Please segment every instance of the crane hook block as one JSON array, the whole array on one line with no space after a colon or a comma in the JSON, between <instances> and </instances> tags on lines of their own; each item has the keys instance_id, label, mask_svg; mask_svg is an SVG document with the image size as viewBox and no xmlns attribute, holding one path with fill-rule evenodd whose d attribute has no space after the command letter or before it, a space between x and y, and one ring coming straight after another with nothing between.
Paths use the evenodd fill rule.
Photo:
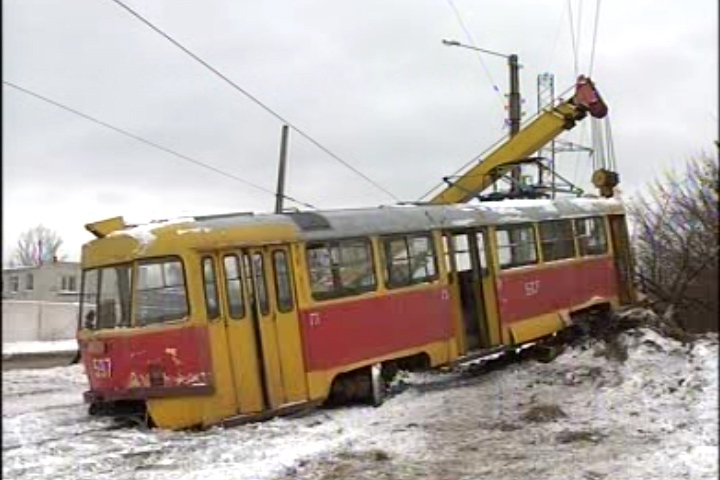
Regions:
<instances>
[{"instance_id":1,"label":"crane hook block","mask_svg":"<svg viewBox=\"0 0 720 480\"><path fill-rule=\"evenodd\" d=\"M591 180L594 186L599 190L602 197L609 198L613 197L613 190L619 183L619 173L602 168L595 171L592 175Z\"/></svg>"},{"instance_id":2,"label":"crane hook block","mask_svg":"<svg viewBox=\"0 0 720 480\"><path fill-rule=\"evenodd\" d=\"M592 117L600 119L605 117L608 112L608 108L590 78L580 75L577 80L576 85L576 91L572 101L576 106L581 107L589 111Z\"/></svg>"}]
</instances>

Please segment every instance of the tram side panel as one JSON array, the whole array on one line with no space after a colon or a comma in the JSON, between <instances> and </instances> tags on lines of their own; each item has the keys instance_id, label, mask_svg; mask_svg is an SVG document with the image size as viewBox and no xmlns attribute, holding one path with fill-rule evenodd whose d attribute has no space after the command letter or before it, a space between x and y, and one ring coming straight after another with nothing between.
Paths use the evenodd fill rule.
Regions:
<instances>
[{"instance_id":1,"label":"tram side panel","mask_svg":"<svg viewBox=\"0 0 720 480\"><path fill-rule=\"evenodd\" d=\"M573 221L572 230L571 254L561 260L545 259L542 249L537 249L534 261L529 265L511 268L499 272L496 279L500 317L507 342L517 344L533 340L550 334L565 327L565 319L573 312L600 304L618 305L620 293L615 257L616 253L609 244L604 221L601 217L588 217ZM522 228L530 228L528 223ZM534 231L539 225L533 225ZM532 239L528 244L534 244Z\"/></svg>"},{"instance_id":2,"label":"tram side panel","mask_svg":"<svg viewBox=\"0 0 720 480\"><path fill-rule=\"evenodd\" d=\"M207 329L203 327L188 327L130 336L107 336L103 338L82 340L80 342L85 370L88 375L91 389L86 396L89 401L111 401L119 399L133 399L156 398L177 395L202 395L214 392L210 344Z\"/></svg>"},{"instance_id":3,"label":"tram side panel","mask_svg":"<svg viewBox=\"0 0 720 480\"><path fill-rule=\"evenodd\" d=\"M393 352L436 342L449 340L452 336L450 303L447 288L443 286L422 289L411 292L376 296L366 299L347 301L326 306L318 305L314 308L303 311L301 321L306 361L309 371L323 370L389 354Z\"/></svg>"},{"instance_id":4,"label":"tram side panel","mask_svg":"<svg viewBox=\"0 0 720 480\"><path fill-rule=\"evenodd\" d=\"M367 239L368 249L372 243L372 269L374 273L374 286L366 292L345 294L339 298L319 299L313 297L311 284L310 255L303 246L298 245L303 254L296 256L296 285L300 299L299 312L304 363L306 368L311 400L322 399L328 396L333 379L340 373L349 372L376 363L426 353L432 365L445 363L453 353L450 348L455 343L451 297L444 276L425 283L388 290L383 272L384 267L376 239ZM357 240L347 240L353 244Z\"/></svg>"},{"instance_id":5,"label":"tram side panel","mask_svg":"<svg viewBox=\"0 0 720 480\"><path fill-rule=\"evenodd\" d=\"M612 257L567 262L563 266L540 267L502 273L497 280L498 301L501 321L504 328L509 328L512 333L514 343L520 343L549 334L565 327L559 315L559 311L570 311L588 306L594 303L607 303L617 297L617 286L615 280L615 270Z\"/></svg>"}]
</instances>

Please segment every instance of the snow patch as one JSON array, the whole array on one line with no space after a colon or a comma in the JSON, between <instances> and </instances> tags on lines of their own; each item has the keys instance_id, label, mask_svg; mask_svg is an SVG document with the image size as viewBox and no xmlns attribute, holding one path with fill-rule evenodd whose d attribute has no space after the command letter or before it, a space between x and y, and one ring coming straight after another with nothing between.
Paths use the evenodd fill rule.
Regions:
<instances>
[{"instance_id":1,"label":"snow patch","mask_svg":"<svg viewBox=\"0 0 720 480\"><path fill-rule=\"evenodd\" d=\"M211 232L211 229L206 227L197 227L199 228L184 229L180 229L175 232L179 235L181 235L193 233L207 233Z\"/></svg>"},{"instance_id":2,"label":"snow patch","mask_svg":"<svg viewBox=\"0 0 720 480\"><path fill-rule=\"evenodd\" d=\"M113 429L111 422L88 417L81 398L87 384L80 365L47 370L3 372L3 474L9 478L34 478L115 480L177 478L188 479L393 478L492 478L496 480L543 478L548 480L622 478L673 480L678 478L715 479L718 474L718 339L702 339L689 346L642 328L622 334L618 341L628 349L625 361L608 358L603 341L568 349L552 363L525 361L480 374L468 369L401 374L402 389L380 407L357 406L318 410L304 417L279 419L228 429L216 428L201 432L178 432ZM523 415L538 405L556 406L566 414L542 423L523 421ZM379 462L362 454L378 450L388 457Z\"/></svg>"},{"instance_id":3,"label":"snow patch","mask_svg":"<svg viewBox=\"0 0 720 480\"><path fill-rule=\"evenodd\" d=\"M21 354L44 353L55 353L74 352L78 350L78 344L76 339L67 339L69 340L51 341L31 341L4 343L2 345L2 352L3 356Z\"/></svg>"},{"instance_id":4,"label":"snow patch","mask_svg":"<svg viewBox=\"0 0 720 480\"><path fill-rule=\"evenodd\" d=\"M149 223L132 227L127 229L112 232L107 236L130 236L136 240L141 248L147 248L156 238L153 232L158 229L176 224L191 223L195 221L195 219L191 217L180 217L180 218Z\"/></svg>"}]
</instances>

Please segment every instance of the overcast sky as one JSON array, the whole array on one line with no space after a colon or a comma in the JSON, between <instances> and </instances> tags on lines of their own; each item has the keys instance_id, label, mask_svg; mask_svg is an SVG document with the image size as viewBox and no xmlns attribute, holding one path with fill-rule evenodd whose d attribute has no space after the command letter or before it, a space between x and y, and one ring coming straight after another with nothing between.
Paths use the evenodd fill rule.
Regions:
<instances>
[{"instance_id":1,"label":"overcast sky","mask_svg":"<svg viewBox=\"0 0 720 480\"><path fill-rule=\"evenodd\" d=\"M503 101L492 86L507 90L506 63L498 57L484 56L486 70L472 51L442 46L441 38L469 41L448 0L348 1L126 0L129 5L293 123L402 200L415 200L440 180L505 135ZM3 79L230 173L274 191L281 123L226 84L110 0L3 0ZM7 258L21 231L40 223L56 230L66 242L62 253L79 260L80 244L92 238L82 227L89 222L123 214L129 222L197 214L272 210L274 196L173 157L3 85L3 258ZM652 178L702 151L712 152L718 135L718 16L716 0L605 0L601 5L592 76L609 106L622 189L630 195ZM520 55L521 85L528 117L536 111L536 77L541 72L553 72L558 92L574 84L574 56L567 0L453 0L478 47ZM299 136L291 132L287 194L322 208L388 204L394 200ZM572 0L579 71L588 74L596 6L595 0ZM587 155L563 154L561 171L582 186L588 186L592 167ZM590 145L588 121L563 138Z\"/></svg>"}]
</instances>

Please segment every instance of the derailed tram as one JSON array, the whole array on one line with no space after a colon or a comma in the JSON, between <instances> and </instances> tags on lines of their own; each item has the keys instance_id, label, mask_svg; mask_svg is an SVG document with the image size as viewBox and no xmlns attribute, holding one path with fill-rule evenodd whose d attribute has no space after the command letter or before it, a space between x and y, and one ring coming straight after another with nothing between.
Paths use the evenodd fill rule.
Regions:
<instances>
[{"instance_id":1,"label":"derailed tram","mask_svg":"<svg viewBox=\"0 0 720 480\"><path fill-rule=\"evenodd\" d=\"M569 198L553 200L510 200L472 205L406 206L276 214L234 214L188 218L129 227L120 216L86 226L98 237L84 246L79 345L90 387L85 396L92 413L141 412L155 426L171 429L209 426L264 418L320 404L335 396L381 401L383 372L414 366L434 367L547 338L571 325L590 310L615 308L635 301L624 207L614 199Z\"/></svg>"}]
</instances>

